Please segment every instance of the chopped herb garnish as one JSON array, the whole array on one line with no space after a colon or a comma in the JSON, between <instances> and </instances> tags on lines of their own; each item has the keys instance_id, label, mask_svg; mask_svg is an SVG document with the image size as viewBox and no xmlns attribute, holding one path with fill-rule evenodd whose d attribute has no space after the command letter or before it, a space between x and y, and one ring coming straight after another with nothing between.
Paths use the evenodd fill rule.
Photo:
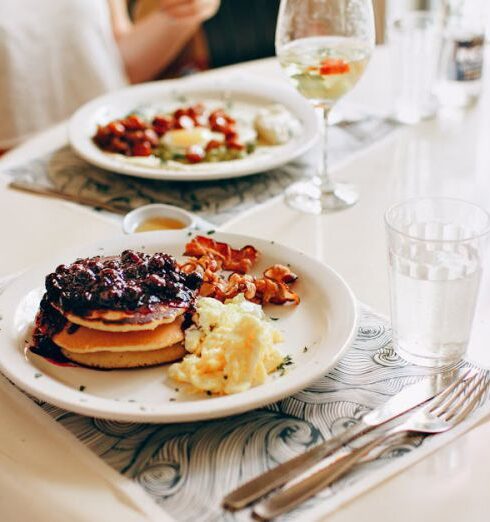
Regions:
<instances>
[{"instance_id":1,"label":"chopped herb garnish","mask_svg":"<svg viewBox=\"0 0 490 522\"><path fill-rule=\"evenodd\" d=\"M256 147L257 146L253 143L249 143L247 144L246 145L246 151L249 155L250 154L255 151Z\"/></svg>"},{"instance_id":2,"label":"chopped herb garnish","mask_svg":"<svg viewBox=\"0 0 490 522\"><path fill-rule=\"evenodd\" d=\"M36 379L42 377L42 374L38 372L34 374L34 376Z\"/></svg>"},{"instance_id":3,"label":"chopped herb garnish","mask_svg":"<svg viewBox=\"0 0 490 522\"><path fill-rule=\"evenodd\" d=\"M84 390L85 392L86 386L84 385L80 385L79 387L79 391L83 392Z\"/></svg>"},{"instance_id":4,"label":"chopped herb garnish","mask_svg":"<svg viewBox=\"0 0 490 522\"><path fill-rule=\"evenodd\" d=\"M136 108L127 113L125 117L126 118L130 116L137 116L144 117L145 115L143 111L145 109L142 107L138 108Z\"/></svg>"},{"instance_id":5,"label":"chopped herb garnish","mask_svg":"<svg viewBox=\"0 0 490 522\"><path fill-rule=\"evenodd\" d=\"M216 232L213 228L212 230L207 231L207 235L211 235L215 233Z\"/></svg>"},{"instance_id":6,"label":"chopped herb garnish","mask_svg":"<svg viewBox=\"0 0 490 522\"><path fill-rule=\"evenodd\" d=\"M190 236L188 237L192 236L193 232L192 231L188 231L187 236Z\"/></svg>"},{"instance_id":7,"label":"chopped herb garnish","mask_svg":"<svg viewBox=\"0 0 490 522\"><path fill-rule=\"evenodd\" d=\"M278 321L280 319L277 317L270 317L270 320L274 321Z\"/></svg>"},{"instance_id":8,"label":"chopped herb garnish","mask_svg":"<svg viewBox=\"0 0 490 522\"><path fill-rule=\"evenodd\" d=\"M286 355L281 363L277 366L276 371L280 371L280 375L283 376L287 368L287 366L294 364L294 363L291 356L290 355Z\"/></svg>"}]
</instances>

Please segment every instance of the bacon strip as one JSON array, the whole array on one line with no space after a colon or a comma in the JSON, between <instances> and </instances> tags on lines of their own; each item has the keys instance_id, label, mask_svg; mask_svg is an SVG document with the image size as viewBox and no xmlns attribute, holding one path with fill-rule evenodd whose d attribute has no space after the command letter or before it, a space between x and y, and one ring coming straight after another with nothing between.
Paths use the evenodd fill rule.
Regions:
<instances>
[{"instance_id":1,"label":"bacon strip","mask_svg":"<svg viewBox=\"0 0 490 522\"><path fill-rule=\"evenodd\" d=\"M223 302L243 292L246 299L259 304L271 303L281 305L288 303L295 305L299 304L301 298L288 287L297 280L297 275L292 272L290 268L280 264L273 265L264 270L263 277L259 278L246 274L258 258L258 251L252 246L247 246L239 250L233 249L227 244L215 241L209 237L197 236L186 245L185 255L192 257L179 267L183 273L198 272L203 276L203 283L199 292L202 297L213 297ZM221 269L233 271L227 279L220 274Z\"/></svg>"},{"instance_id":2,"label":"bacon strip","mask_svg":"<svg viewBox=\"0 0 490 522\"><path fill-rule=\"evenodd\" d=\"M204 281L199 294L204 297L212 297L222 301L232 298L241 293L245 294L245 298L253 302L264 305L269 303L281 305L288 303L295 305L299 304L300 300L299 296L289 288L288 283L285 281L284 276L293 283L298 277L287 268L281 265L275 265L266 270L263 277L259 278L246 274L233 273L226 279L213 272L208 271L203 273ZM267 274L271 275L274 277L268 277Z\"/></svg>"},{"instance_id":3,"label":"bacon strip","mask_svg":"<svg viewBox=\"0 0 490 522\"><path fill-rule=\"evenodd\" d=\"M203 277L203 283L200 288L199 295L204 296L211 296L214 292L215 287L219 285L223 278L217 273L221 267L220 263L213 258L207 256L203 256L199 258L192 258L180 266L180 270L185 273L197 272Z\"/></svg>"},{"instance_id":4,"label":"bacon strip","mask_svg":"<svg viewBox=\"0 0 490 522\"><path fill-rule=\"evenodd\" d=\"M196 236L186 245L186 249L184 255L196 258L198 259L205 256L214 259L219 263L222 269L237 272L244 274L248 272L256 261L258 257L258 251L252 246L248 245L238 250L231 247L227 243L215 241L211 238L203 236Z\"/></svg>"},{"instance_id":5,"label":"bacon strip","mask_svg":"<svg viewBox=\"0 0 490 522\"><path fill-rule=\"evenodd\" d=\"M292 283L296 281L298 277L295 273L292 272L290 268L280 264L275 264L268 268L264 272L264 277L272 280L278 282L288 284Z\"/></svg>"}]
</instances>

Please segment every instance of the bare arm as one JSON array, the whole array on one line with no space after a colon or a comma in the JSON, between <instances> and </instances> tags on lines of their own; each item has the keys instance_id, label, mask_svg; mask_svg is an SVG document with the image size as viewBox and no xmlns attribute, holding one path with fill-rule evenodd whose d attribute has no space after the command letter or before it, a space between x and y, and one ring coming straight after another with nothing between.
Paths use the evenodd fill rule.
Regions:
<instances>
[{"instance_id":1,"label":"bare arm","mask_svg":"<svg viewBox=\"0 0 490 522\"><path fill-rule=\"evenodd\" d=\"M171 62L195 32L203 21L215 13L219 5L219 0L160 0L160 8L136 23L130 20L127 9L126 0L108 0L110 9L113 30L125 67L129 79L133 83L149 80L156 76L161 70Z\"/></svg>"}]
</instances>

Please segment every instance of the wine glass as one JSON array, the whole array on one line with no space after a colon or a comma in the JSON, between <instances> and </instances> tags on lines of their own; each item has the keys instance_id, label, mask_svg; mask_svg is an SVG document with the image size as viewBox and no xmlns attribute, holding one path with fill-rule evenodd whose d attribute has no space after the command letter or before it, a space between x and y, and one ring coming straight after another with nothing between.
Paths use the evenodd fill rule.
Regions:
<instances>
[{"instance_id":1,"label":"wine glass","mask_svg":"<svg viewBox=\"0 0 490 522\"><path fill-rule=\"evenodd\" d=\"M372 4L372 0L281 0L276 33L276 53L283 69L299 93L311 101L321 117L323 130L322 157L317 173L310 181L297 183L286 191L286 200L289 205L304 212L319 214L342 209L355 204L358 199L358 193L352 186L332 182L328 173L327 130L329 113L335 102L346 93L352 89L364 71L374 48L375 40L374 18Z\"/></svg>"}]
</instances>

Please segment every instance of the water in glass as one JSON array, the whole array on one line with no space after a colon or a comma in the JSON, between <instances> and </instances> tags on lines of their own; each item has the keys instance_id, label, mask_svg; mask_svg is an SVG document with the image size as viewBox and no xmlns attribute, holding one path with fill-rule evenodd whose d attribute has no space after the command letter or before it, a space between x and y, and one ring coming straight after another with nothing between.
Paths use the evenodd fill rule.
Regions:
<instances>
[{"instance_id":1,"label":"water in glass","mask_svg":"<svg viewBox=\"0 0 490 522\"><path fill-rule=\"evenodd\" d=\"M386 217L388 234L392 324L394 345L398 353L408 361L427 366L440 366L456 362L464 356L469 342L481 276L484 240L488 231L489 219L485 211L472 204L447 198L420 198L398 205L388 211Z\"/></svg>"}]
</instances>

